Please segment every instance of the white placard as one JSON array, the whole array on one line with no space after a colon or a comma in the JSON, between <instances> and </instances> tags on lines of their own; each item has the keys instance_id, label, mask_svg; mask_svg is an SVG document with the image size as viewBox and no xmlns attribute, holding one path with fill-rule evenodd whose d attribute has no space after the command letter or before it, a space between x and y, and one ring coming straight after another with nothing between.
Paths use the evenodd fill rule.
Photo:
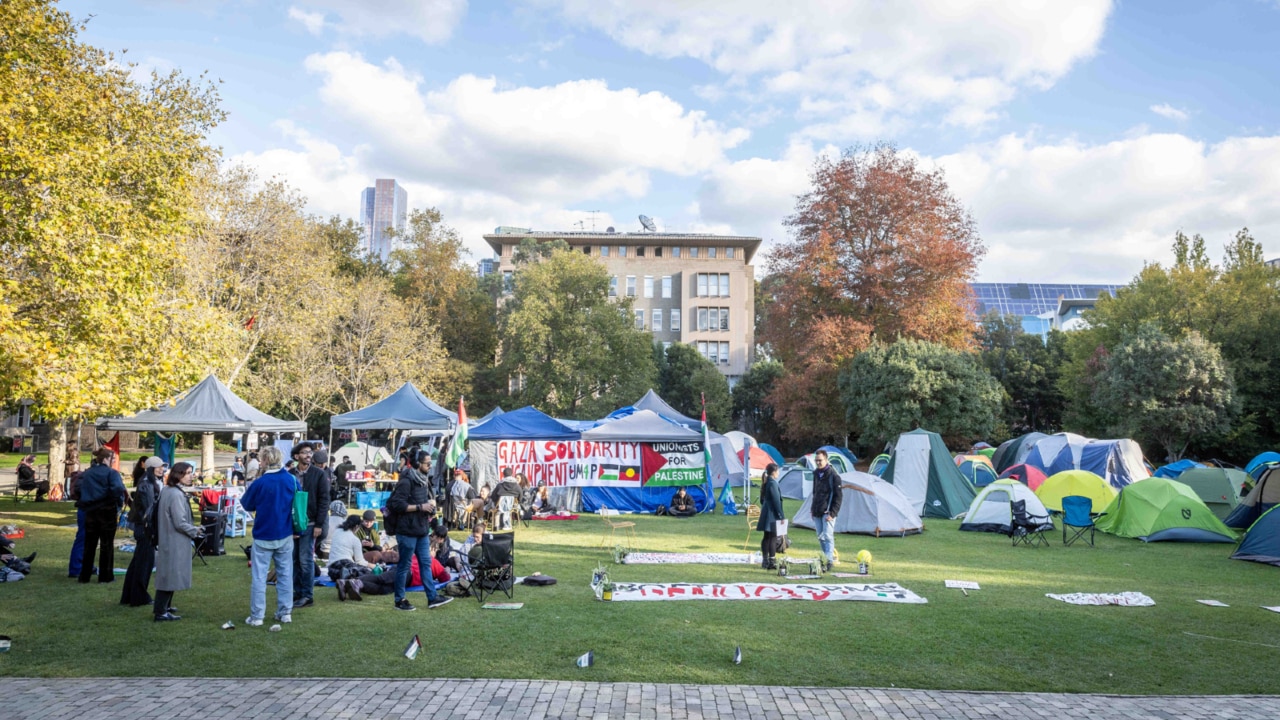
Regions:
<instances>
[{"instance_id":1,"label":"white placard","mask_svg":"<svg viewBox=\"0 0 1280 720\"><path fill-rule=\"evenodd\" d=\"M976 590L980 589L978 582L955 580L944 580L945 588L969 590Z\"/></svg>"},{"instance_id":2,"label":"white placard","mask_svg":"<svg viewBox=\"0 0 1280 720\"><path fill-rule=\"evenodd\" d=\"M1263 609L1278 613L1280 613L1280 606L1259 606Z\"/></svg>"},{"instance_id":3,"label":"white placard","mask_svg":"<svg viewBox=\"0 0 1280 720\"><path fill-rule=\"evenodd\" d=\"M775 521L775 532L778 537L783 537L787 535L788 531L788 521L784 519Z\"/></svg>"},{"instance_id":4,"label":"white placard","mask_svg":"<svg viewBox=\"0 0 1280 720\"><path fill-rule=\"evenodd\" d=\"M258 433L254 432L248 432L245 446L248 451L258 450L259 446L259 442Z\"/></svg>"},{"instance_id":5,"label":"white placard","mask_svg":"<svg viewBox=\"0 0 1280 720\"><path fill-rule=\"evenodd\" d=\"M1196 601L1204 605L1214 607L1228 607L1230 606L1220 601L1211 599L1201 599Z\"/></svg>"}]
</instances>

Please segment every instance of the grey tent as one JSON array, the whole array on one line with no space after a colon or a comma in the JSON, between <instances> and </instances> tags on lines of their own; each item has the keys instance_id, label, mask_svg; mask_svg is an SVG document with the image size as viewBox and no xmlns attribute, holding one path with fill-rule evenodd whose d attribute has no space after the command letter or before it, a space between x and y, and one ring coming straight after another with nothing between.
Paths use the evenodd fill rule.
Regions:
<instances>
[{"instance_id":1,"label":"grey tent","mask_svg":"<svg viewBox=\"0 0 1280 720\"><path fill-rule=\"evenodd\" d=\"M307 432L306 422L277 419L258 410L238 396L211 374L191 389L174 399L171 403L127 417L99 418L95 423L99 430L116 431L197 432L207 433L218 432Z\"/></svg>"},{"instance_id":2,"label":"grey tent","mask_svg":"<svg viewBox=\"0 0 1280 720\"><path fill-rule=\"evenodd\" d=\"M718 488L727 483L734 487L741 487L746 485L749 479L747 472L728 438L715 432L709 432L710 443L712 486ZM684 415L669 405L654 391L650 388L642 398L632 405L615 411L607 417L615 419L626 416L647 409L668 420L700 433L701 429L701 421Z\"/></svg>"},{"instance_id":3,"label":"grey tent","mask_svg":"<svg viewBox=\"0 0 1280 720\"><path fill-rule=\"evenodd\" d=\"M780 472L779 485L783 498L803 500L809 497L812 492L812 470L800 465L785 465Z\"/></svg>"},{"instance_id":4,"label":"grey tent","mask_svg":"<svg viewBox=\"0 0 1280 720\"><path fill-rule=\"evenodd\" d=\"M702 434L665 418L650 410L640 410L628 416L608 421L582 433L582 440L637 442L702 442Z\"/></svg>"},{"instance_id":5,"label":"grey tent","mask_svg":"<svg viewBox=\"0 0 1280 720\"><path fill-rule=\"evenodd\" d=\"M428 399L411 382L406 382L395 392L370 406L332 417L331 429L425 430L452 431L457 424L457 413L451 413Z\"/></svg>"},{"instance_id":6,"label":"grey tent","mask_svg":"<svg viewBox=\"0 0 1280 720\"><path fill-rule=\"evenodd\" d=\"M487 421L495 417L505 414L505 411L500 406L496 406L489 413L478 419L468 418L468 427L474 427Z\"/></svg>"}]
</instances>

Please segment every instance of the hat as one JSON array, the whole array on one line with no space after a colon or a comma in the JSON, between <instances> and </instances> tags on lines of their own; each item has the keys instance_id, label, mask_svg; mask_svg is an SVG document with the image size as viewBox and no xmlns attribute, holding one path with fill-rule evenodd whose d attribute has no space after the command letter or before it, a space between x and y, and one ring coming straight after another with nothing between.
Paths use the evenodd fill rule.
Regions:
<instances>
[{"instance_id":1,"label":"hat","mask_svg":"<svg viewBox=\"0 0 1280 720\"><path fill-rule=\"evenodd\" d=\"M329 459L328 452L322 449L314 453L313 461L315 464L322 465L327 464Z\"/></svg>"},{"instance_id":2,"label":"hat","mask_svg":"<svg viewBox=\"0 0 1280 720\"><path fill-rule=\"evenodd\" d=\"M366 521L375 521L377 517L377 513L373 510L369 509L364 511L362 515L362 519Z\"/></svg>"},{"instance_id":3,"label":"hat","mask_svg":"<svg viewBox=\"0 0 1280 720\"><path fill-rule=\"evenodd\" d=\"M159 456L151 456L145 461L144 466L147 469L155 468L156 469L160 468L165 464L163 459Z\"/></svg>"}]
</instances>

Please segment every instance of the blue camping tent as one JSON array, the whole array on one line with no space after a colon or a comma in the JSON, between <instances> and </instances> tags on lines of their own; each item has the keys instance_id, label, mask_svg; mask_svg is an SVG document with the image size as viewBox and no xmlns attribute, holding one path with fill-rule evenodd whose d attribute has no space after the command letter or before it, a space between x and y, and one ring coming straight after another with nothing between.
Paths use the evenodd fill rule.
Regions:
<instances>
[{"instance_id":1,"label":"blue camping tent","mask_svg":"<svg viewBox=\"0 0 1280 720\"><path fill-rule=\"evenodd\" d=\"M1234 553L1232 559L1246 560L1280 566L1280 513L1273 507L1256 520L1248 529Z\"/></svg>"},{"instance_id":2,"label":"blue camping tent","mask_svg":"<svg viewBox=\"0 0 1280 720\"><path fill-rule=\"evenodd\" d=\"M1246 465L1245 472L1249 474L1255 481L1259 479L1263 470L1271 463L1280 463L1280 453L1272 451L1266 451L1256 456Z\"/></svg>"},{"instance_id":3,"label":"blue camping tent","mask_svg":"<svg viewBox=\"0 0 1280 720\"><path fill-rule=\"evenodd\" d=\"M487 440L541 439L548 440L574 440L580 437L579 431L543 413L532 406L497 415L469 430L468 441Z\"/></svg>"},{"instance_id":4,"label":"blue camping tent","mask_svg":"<svg viewBox=\"0 0 1280 720\"><path fill-rule=\"evenodd\" d=\"M973 460L965 460L957 466L962 475L976 488L984 487L990 484L996 480L997 476L992 467L985 462Z\"/></svg>"},{"instance_id":5,"label":"blue camping tent","mask_svg":"<svg viewBox=\"0 0 1280 720\"><path fill-rule=\"evenodd\" d=\"M759 448L767 453L779 467L783 466L785 462L783 455L773 446L767 443L760 443Z\"/></svg>"},{"instance_id":6,"label":"blue camping tent","mask_svg":"<svg viewBox=\"0 0 1280 720\"><path fill-rule=\"evenodd\" d=\"M1195 468L1201 468L1206 467L1202 464L1188 459L1184 459L1176 462L1165 465L1157 469L1153 474L1156 477L1171 479L1176 479L1185 471Z\"/></svg>"},{"instance_id":7,"label":"blue camping tent","mask_svg":"<svg viewBox=\"0 0 1280 720\"><path fill-rule=\"evenodd\" d=\"M1270 509L1280 503L1280 466L1261 465L1266 469L1248 494L1242 498L1239 503L1223 522L1228 526L1237 529L1248 528Z\"/></svg>"},{"instance_id":8,"label":"blue camping tent","mask_svg":"<svg viewBox=\"0 0 1280 720\"><path fill-rule=\"evenodd\" d=\"M829 456L833 454L838 454L846 458L849 462L849 467L852 472L857 462L857 458L852 452L845 448L841 448L830 445L824 445L819 449L826 451Z\"/></svg>"}]
</instances>

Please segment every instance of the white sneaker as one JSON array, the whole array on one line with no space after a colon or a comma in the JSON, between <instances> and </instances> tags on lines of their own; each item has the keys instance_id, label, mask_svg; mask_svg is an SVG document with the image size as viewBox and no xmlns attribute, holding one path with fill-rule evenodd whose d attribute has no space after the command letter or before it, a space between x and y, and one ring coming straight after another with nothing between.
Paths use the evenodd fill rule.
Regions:
<instances>
[{"instance_id":1,"label":"white sneaker","mask_svg":"<svg viewBox=\"0 0 1280 720\"><path fill-rule=\"evenodd\" d=\"M291 624L291 614L284 614L282 615L277 615L276 619L279 623L286 624Z\"/></svg>"},{"instance_id":2,"label":"white sneaker","mask_svg":"<svg viewBox=\"0 0 1280 720\"><path fill-rule=\"evenodd\" d=\"M263 625L264 621L261 619L256 619L249 617L245 619L245 624L249 626L259 627Z\"/></svg>"}]
</instances>

